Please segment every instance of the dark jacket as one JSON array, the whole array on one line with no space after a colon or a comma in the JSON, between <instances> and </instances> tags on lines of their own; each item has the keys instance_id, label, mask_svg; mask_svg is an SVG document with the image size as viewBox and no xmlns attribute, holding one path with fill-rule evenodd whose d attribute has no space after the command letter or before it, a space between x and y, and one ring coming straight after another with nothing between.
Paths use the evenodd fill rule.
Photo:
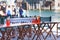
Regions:
<instances>
[{"instance_id":1,"label":"dark jacket","mask_svg":"<svg viewBox=\"0 0 60 40\"><path fill-rule=\"evenodd\" d=\"M21 9L19 9L20 16L22 16L23 12L23 10Z\"/></svg>"},{"instance_id":2,"label":"dark jacket","mask_svg":"<svg viewBox=\"0 0 60 40\"><path fill-rule=\"evenodd\" d=\"M2 5L2 9L5 14L6 12L6 7L3 7Z\"/></svg>"}]
</instances>

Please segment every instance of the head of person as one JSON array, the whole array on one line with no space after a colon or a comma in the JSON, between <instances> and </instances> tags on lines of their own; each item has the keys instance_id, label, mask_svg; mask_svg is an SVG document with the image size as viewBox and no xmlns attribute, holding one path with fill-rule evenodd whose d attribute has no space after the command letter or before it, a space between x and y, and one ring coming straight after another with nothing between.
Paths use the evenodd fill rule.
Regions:
<instances>
[{"instance_id":1,"label":"head of person","mask_svg":"<svg viewBox=\"0 0 60 40\"><path fill-rule=\"evenodd\" d=\"M37 19L40 19L40 16L37 16Z\"/></svg>"},{"instance_id":2,"label":"head of person","mask_svg":"<svg viewBox=\"0 0 60 40\"><path fill-rule=\"evenodd\" d=\"M10 5L7 7L10 8Z\"/></svg>"},{"instance_id":3,"label":"head of person","mask_svg":"<svg viewBox=\"0 0 60 40\"><path fill-rule=\"evenodd\" d=\"M22 9L22 7L19 8Z\"/></svg>"},{"instance_id":4,"label":"head of person","mask_svg":"<svg viewBox=\"0 0 60 40\"><path fill-rule=\"evenodd\" d=\"M14 7L14 5L11 6Z\"/></svg>"},{"instance_id":5,"label":"head of person","mask_svg":"<svg viewBox=\"0 0 60 40\"><path fill-rule=\"evenodd\" d=\"M3 2L3 6L6 6L6 4L7 3Z\"/></svg>"}]
</instances>

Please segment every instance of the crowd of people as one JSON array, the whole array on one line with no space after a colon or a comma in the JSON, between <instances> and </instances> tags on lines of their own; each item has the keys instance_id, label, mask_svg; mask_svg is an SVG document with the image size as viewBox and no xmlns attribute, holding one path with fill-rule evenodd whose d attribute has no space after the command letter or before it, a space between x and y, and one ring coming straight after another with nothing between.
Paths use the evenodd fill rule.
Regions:
<instances>
[{"instance_id":1,"label":"crowd of people","mask_svg":"<svg viewBox=\"0 0 60 40\"><path fill-rule=\"evenodd\" d=\"M7 5L6 3L2 3L2 5L0 5L0 21L2 24L4 21L3 19L5 19L10 16L11 17L18 16L18 14L16 12L16 7L13 5ZM22 7L19 7L19 11L18 9L20 17L23 17L23 11ZM3 21L3 22L2 22L2 21Z\"/></svg>"},{"instance_id":2,"label":"crowd of people","mask_svg":"<svg viewBox=\"0 0 60 40\"><path fill-rule=\"evenodd\" d=\"M3 16L15 15L15 11L14 6L13 4L12 7L10 5L6 5L5 3L2 5L0 5L0 15ZM2 14L1 12L2 10Z\"/></svg>"}]
</instances>

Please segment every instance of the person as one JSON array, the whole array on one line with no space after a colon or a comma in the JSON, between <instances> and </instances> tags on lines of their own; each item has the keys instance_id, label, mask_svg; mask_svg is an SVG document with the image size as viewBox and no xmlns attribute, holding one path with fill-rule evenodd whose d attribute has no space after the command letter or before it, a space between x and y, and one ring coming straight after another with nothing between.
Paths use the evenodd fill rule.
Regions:
<instances>
[{"instance_id":1,"label":"person","mask_svg":"<svg viewBox=\"0 0 60 40\"><path fill-rule=\"evenodd\" d=\"M32 21L32 23L37 24L39 25L41 21L40 18L40 16L37 16L35 20L34 18Z\"/></svg>"},{"instance_id":2,"label":"person","mask_svg":"<svg viewBox=\"0 0 60 40\"><path fill-rule=\"evenodd\" d=\"M5 15L2 9L2 6L0 4L0 16L5 16Z\"/></svg>"},{"instance_id":3,"label":"person","mask_svg":"<svg viewBox=\"0 0 60 40\"><path fill-rule=\"evenodd\" d=\"M23 17L23 10L21 6L19 10L20 17Z\"/></svg>"},{"instance_id":4,"label":"person","mask_svg":"<svg viewBox=\"0 0 60 40\"><path fill-rule=\"evenodd\" d=\"M6 14L5 15L2 9L2 6L0 4L0 21L1 19L0 23L3 24L4 24L4 21Z\"/></svg>"},{"instance_id":5,"label":"person","mask_svg":"<svg viewBox=\"0 0 60 40\"><path fill-rule=\"evenodd\" d=\"M14 5L12 5L12 17L14 18L16 15L16 10Z\"/></svg>"},{"instance_id":6,"label":"person","mask_svg":"<svg viewBox=\"0 0 60 40\"><path fill-rule=\"evenodd\" d=\"M5 14L6 12L6 3L3 3L2 8L2 10Z\"/></svg>"},{"instance_id":7,"label":"person","mask_svg":"<svg viewBox=\"0 0 60 40\"><path fill-rule=\"evenodd\" d=\"M9 5L6 11L7 16L10 16L11 18L12 12L12 11L10 7L10 5Z\"/></svg>"},{"instance_id":8,"label":"person","mask_svg":"<svg viewBox=\"0 0 60 40\"><path fill-rule=\"evenodd\" d=\"M12 10L16 15L16 9L14 5L12 5Z\"/></svg>"}]
</instances>

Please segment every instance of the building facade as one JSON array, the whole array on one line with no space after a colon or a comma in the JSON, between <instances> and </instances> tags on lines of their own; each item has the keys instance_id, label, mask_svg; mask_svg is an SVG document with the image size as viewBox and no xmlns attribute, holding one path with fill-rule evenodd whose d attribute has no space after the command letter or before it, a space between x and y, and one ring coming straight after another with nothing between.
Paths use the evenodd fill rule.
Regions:
<instances>
[{"instance_id":1,"label":"building facade","mask_svg":"<svg viewBox=\"0 0 60 40\"><path fill-rule=\"evenodd\" d=\"M55 0L55 10L60 10L60 0Z\"/></svg>"},{"instance_id":2,"label":"building facade","mask_svg":"<svg viewBox=\"0 0 60 40\"><path fill-rule=\"evenodd\" d=\"M0 0L0 2L5 1L7 5L12 5L10 4L14 5L14 1L16 0Z\"/></svg>"},{"instance_id":3,"label":"building facade","mask_svg":"<svg viewBox=\"0 0 60 40\"><path fill-rule=\"evenodd\" d=\"M5 2L9 5L13 4L12 5L16 4L13 2L17 1L16 2L17 5L16 6L20 7L21 6L25 9L40 9L40 7L43 7L41 6L46 7L43 5L47 4L50 5L50 3L48 2L46 4L46 1L50 1L50 2L54 1L52 4L55 4L55 8L56 9L59 9L60 4L60 0L1 0L0 1L7 1ZM53 6L54 6L54 5L51 5ZM58 7L58 8L57 8L57 7Z\"/></svg>"}]
</instances>

